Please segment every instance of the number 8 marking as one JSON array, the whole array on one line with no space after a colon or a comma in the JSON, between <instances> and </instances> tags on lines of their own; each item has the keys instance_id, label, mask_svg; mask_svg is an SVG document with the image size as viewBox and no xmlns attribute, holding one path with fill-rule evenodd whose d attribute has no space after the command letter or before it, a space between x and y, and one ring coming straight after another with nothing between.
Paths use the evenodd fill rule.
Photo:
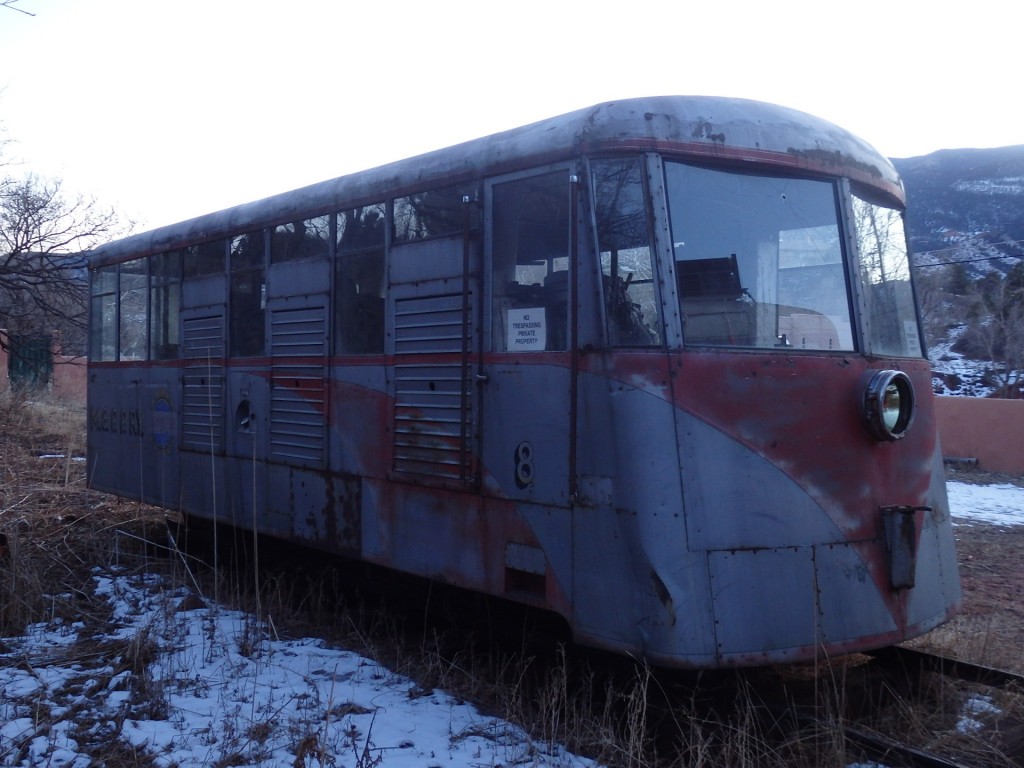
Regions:
<instances>
[{"instance_id":1,"label":"number 8 marking","mask_svg":"<svg viewBox=\"0 0 1024 768\"><path fill-rule=\"evenodd\" d=\"M522 489L527 487L532 484L534 478L533 455L532 445L528 442L524 441L517 446L514 453L515 475L515 481L517 486Z\"/></svg>"}]
</instances>

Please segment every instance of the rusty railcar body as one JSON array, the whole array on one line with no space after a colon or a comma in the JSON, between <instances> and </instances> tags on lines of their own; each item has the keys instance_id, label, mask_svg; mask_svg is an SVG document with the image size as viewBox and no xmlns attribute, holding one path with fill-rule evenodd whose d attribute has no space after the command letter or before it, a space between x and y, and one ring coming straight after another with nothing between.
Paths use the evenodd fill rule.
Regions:
<instances>
[{"instance_id":1,"label":"rusty railcar body","mask_svg":"<svg viewBox=\"0 0 1024 768\"><path fill-rule=\"evenodd\" d=\"M555 611L581 643L634 654L661 665L700 668L793 661L892 644L931 629L956 612L960 591L932 399L904 234L902 184L888 160L847 132L803 113L747 100L665 96L608 103L145 233L102 247L92 255L88 476L94 488L312 545L342 555Z\"/></svg>"}]
</instances>

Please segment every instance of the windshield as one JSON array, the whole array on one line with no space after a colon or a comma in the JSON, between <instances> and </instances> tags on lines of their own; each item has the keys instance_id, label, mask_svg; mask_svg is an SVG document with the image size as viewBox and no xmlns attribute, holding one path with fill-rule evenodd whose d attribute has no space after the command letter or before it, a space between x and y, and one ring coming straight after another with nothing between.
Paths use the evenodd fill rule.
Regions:
<instances>
[{"instance_id":1,"label":"windshield","mask_svg":"<svg viewBox=\"0 0 1024 768\"><path fill-rule=\"evenodd\" d=\"M746 175L667 162L666 173L676 275L686 344L810 350L854 350L854 341L835 186L830 182Z\"/></svg>"}]
</instances>

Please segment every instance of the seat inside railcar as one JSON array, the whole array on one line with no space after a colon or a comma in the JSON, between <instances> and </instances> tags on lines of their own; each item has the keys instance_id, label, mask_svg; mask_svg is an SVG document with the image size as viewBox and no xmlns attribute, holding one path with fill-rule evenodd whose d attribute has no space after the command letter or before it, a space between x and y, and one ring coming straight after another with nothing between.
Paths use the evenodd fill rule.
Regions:
<instances>
[{"instance_id":1,"label":"seat inside railcar","mask_svg":"<svg viewBox=\"0 0 1024 768\"><path fill-rule=\"evenodd\" d=\"M741 285L736 253L726 257L681 260L676 263L678 290L682 299L686 338L690 343L741 345L753 343L755 331L754 303Z\"/></svg>"}]
</instances>

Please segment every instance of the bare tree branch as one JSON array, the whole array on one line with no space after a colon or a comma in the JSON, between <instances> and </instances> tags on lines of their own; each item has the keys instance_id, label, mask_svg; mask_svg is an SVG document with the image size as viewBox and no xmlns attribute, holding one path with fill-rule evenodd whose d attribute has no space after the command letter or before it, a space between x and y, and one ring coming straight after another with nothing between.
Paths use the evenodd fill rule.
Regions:
<instances>
[{"instance_id":1,"label":"bare tree branch","mask_svg":"<svg viewBox=\"0 0 1024 768\"><path fill-rule=\"evenodd\" d=\"M23 9L16 6L16 3L21 0L2 0L0 3L0 7L4 7L32 17L36 16L36 14Z\"/></svg>"},{"instance_id":2,"label":"bare tree branch","mask_svg":"<svg viewBox=\"0 0 1024 768\"><path fill-rule=\"evenodd\" d=\"M61 181L45 179L30 174L22 178L10 176L0 179L0 326L16 334L47 335L54 330L59 331L65 344L73 350L84 350L87 316L87 266L85 254L90 248L125 233L127 229L112 209L104 208L91 198L64 195Z\"/></svg>"},{"instance_id":3,"label":"bare tree branch","mask_svg":"<svg viewBox=\"0 0 1024 768\"><path fill-rule=\"evenodd\" d=\"M997 380L999 394L1004 397L1012 396L1016 391L1024 364L1024 289L1014 285L1012 280L999 274L990 274L973 285L968 295L971 311L967 332L968 339L983 351L986 358L992 362L992 371Z\"/></svg>"}]
</instances>

